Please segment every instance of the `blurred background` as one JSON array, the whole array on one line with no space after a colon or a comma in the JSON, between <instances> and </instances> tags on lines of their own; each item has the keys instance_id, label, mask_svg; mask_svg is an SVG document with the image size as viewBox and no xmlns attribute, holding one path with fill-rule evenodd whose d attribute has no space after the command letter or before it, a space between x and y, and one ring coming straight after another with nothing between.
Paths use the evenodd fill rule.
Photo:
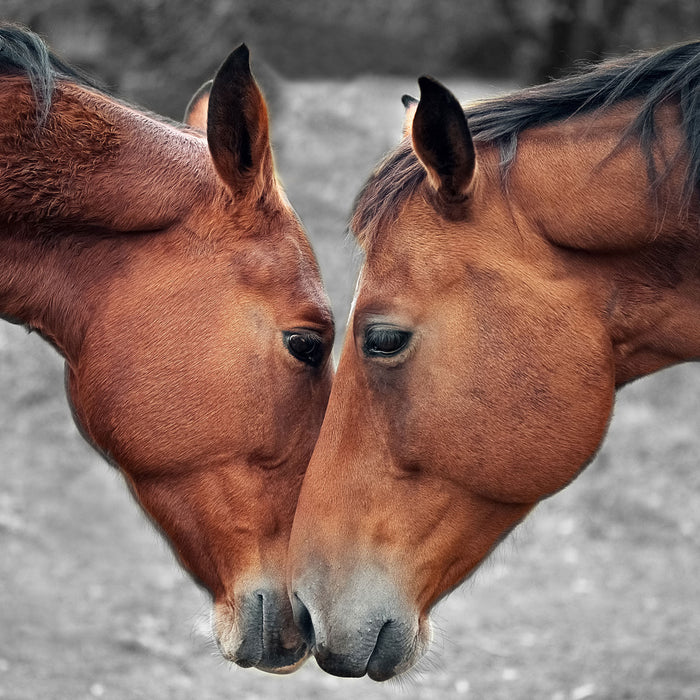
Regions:
<instances>
[{"instance_id":1,"label":"blurred background","mask_svg":"<svg viewBox=\"0 0 700 700\"><path fill-rule=\"evenodd\" d=\"M383 685L325 675L310 662L294 676L279 678L227 666L218 656L209 636L208 600L178 568L169 551L132 502L120 476L80 441L63 394L61 360L45 343L4 322L0 326L0 697L15 700L104 698L156 700L290 698L454 698L584 700L697 698L700 686L700 367L687 365L662 372L622 390L605 448L575 484L545 503L503 544L474 578L437 607L435 644L429 657L406 679ZM577 63L700 37L700 4L695 0L363 0L328 2L313 0L0 0L0 19L23 23L42 35L59 54L96 76L116 95L173 118L180 118L190 96L241 40L251 46L253 67L270 103L276 159L281 178L314 243L335 311L339 337L343 337L359 256L345 229L353 198L382 154L398 142L402 123L401 94L417 92L416 77L425 71L445 81L464 102L565 74Z\"/></svg>"},{"instance_id":2,"label":"blurred background","mask_svg":"<svg viewBox=\"0 0 700 700\"><path fill-rule=\"evenodd\" d=\"M365 74L414 76L426 71L438 75L467 75L515 80L522 83L539 82L560 74L579 60L597 60L604 56L641 48L649 48L696 37L700 24L700 8L695 0L365 0L327 2L315 0L1 0L2 15L24 23L48 37L56 50L102 78L114 90L169 116L179 116L183 91L192 92L206 75L211 74L235 44L245 40L280 76L289 80L321 78L348 78Z\"/></svg>"}]
</instances>

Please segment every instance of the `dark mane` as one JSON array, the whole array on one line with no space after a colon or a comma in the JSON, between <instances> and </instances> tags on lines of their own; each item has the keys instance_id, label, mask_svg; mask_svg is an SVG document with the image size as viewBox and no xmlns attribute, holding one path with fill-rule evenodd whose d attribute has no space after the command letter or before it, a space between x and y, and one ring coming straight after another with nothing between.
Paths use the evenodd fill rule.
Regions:
<instances>
[{"instance_id":1,"label":"dark mane","mask_svg":"<svg viewBox=\"0 0 700 700\"><path fill-rule=\"evenodd\" d=\"M123 100L110 94L99 81L65 62L48 48L42 38L26 28L18 25L0 22L0 75L25 75L30 82L36 105L37 121L39 128L44 124L51 108L53 92L57 82L66 81L82 86L106 96L112 101L125 106L134 108L155 120L184 131L191 131L190 127L174 120Z\"/></svg>"},{"instance_id":2,"label":"dark mane","mask_svg":"<svg viewBox=\"0 0 700 700\"><path fill-rule=\"evenodd\" d=\"M49 50L41 38L26 28L11 24L0 24L0 75L26 75L30 82L35 97L38 120L42 125L50 109L54 85L59 80L66 80L102 92L101 86L94 80L75 68L70 66Z\"/></svg>"},{"instance_id":3,"label":"dark mane","mask_svg":"<svg viewBox=\"0 0 700 700\"><path fill-rule=\"evenodd\" d=\"M495 143L501 152L501 171L504 178L516 155L518 135L529 128L554 122L578 114L605 108L627 99L640 98L642 102L639 112L621 138L637 137L647 161L651 186L658 184L651 148L655 138L654 111L666 98L678 99L689 162L686 184L686 197L688 201L700 183L700 40L673 46L656 53L639 53L587 68L577 75L469 106L464 109L474 141ZM370 230L375 230L393 219L403 204L425 179L425 171L413 151L410 138L405 138L397 148L388 154L373 173L356 199L351 227L362 243Z\"/></svg>"}]
</instances>

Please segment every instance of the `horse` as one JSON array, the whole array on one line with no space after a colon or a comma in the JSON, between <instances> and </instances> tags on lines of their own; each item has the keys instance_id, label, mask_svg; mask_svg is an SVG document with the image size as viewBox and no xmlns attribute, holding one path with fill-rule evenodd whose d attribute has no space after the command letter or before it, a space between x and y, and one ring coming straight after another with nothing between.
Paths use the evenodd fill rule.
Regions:
<instances>
[{"instance_id":1,"label":"horse","mask_svg":"<svg viewBox=\"0 0 700 700\"><path fill-rule=\"evenodd\" d=\"M410 114L406 137L375 169L356 200L350 225L364 253L351 315L323 425L303 482L290 539L288 577L295 617L321 668L332 674L386 680L409 669L430 646L430 608L469 576L539 502L566 487L594 457L606 433L617 387L670 365L700 358L700 41L611 60L569 77L462 108L451 91L430 76L419 78L420 102L404 101Z\"/></svg>"},{"instance_id":2,"label":"horse","mask_svg":"<svg viewBox=\"0 0 700 700\"><path fill-rule=\"evenodd\" d=\"M274 173L265 101L251 73L248 48L242 44L222 63L207 91L206 119L192 117L192 126L173 122L113 98L52 53L37 36L22 27L0 26L0 314L37 332L65 358L67 394L78 429L122 473L136 500L169 542L181 564L212 596L214 633L223 656L239 665L274 672L290 672L305 659L308 650L294 624L286 590L285 559L297 494L321 424L332 381L333 318L312 248Z\"/></svg>"}]
</instances>

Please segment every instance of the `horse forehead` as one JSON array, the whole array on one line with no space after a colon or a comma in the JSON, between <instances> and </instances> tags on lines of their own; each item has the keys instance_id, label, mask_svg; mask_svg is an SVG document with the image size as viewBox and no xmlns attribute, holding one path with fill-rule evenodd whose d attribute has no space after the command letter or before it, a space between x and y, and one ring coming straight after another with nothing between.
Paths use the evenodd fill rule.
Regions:
<instances>
[{"instance_id":1,"label":"horse forehead","mask_svg":"<svg viewBox=\"0 0 700 700\"><path fill-rule=\"evenodd\" d=\"M467 228L454 226L442 227L434 223L420 230L409 219L386 231L386 235L372 247L366 256L361 284L365 288L381 289L398 294L423 295L430 293L443 292L456 287L463 289L477 283L481 275L492 276L504 261L499 259L499 251L493 242L478 241Z\"/></svg>"},{"instance_id":2,"label":"horse forehead","mask_svg":"<svg viewBox=\"0 0 700 700\"><path fill-rule=\"evenodd\" d=\"M257 293L268 294L289 303L307 303L314 304L323 309L328 308L328 302L317 263L310 246L303 233L292 229L285 234L271 237L255 237L248 241L239 249L231 252L228 257L228 270L234 283L243 288Z\"/></svg>"}]
</instances>

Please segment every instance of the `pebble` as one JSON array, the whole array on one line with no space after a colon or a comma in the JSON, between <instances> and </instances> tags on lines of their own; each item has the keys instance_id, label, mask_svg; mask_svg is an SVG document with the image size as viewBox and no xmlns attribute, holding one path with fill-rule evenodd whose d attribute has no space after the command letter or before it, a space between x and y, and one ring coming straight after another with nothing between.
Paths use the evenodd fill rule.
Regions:
<instances>
[{"instance_id":1,"label":"pebble","mask_svg":"<svg viewBox=\"0 0 700 700\"><path fill-rule=\"evenodd\" d=\"M457 694L464 695L468 693L470 688L470 682L466 679L458 679L454 685L455 691Z\"/></svg>"},{"instance_id":2,"label":"pebble","mask_svg":"<svg viewBox=\"0 0 700 700\"><path fill-rule=\"evenodd\" d=\"M585 700L593 696L596 691L596 686L592 683L588 683L577 687L572 691L570 696L571 700Z\"/></svg>"}]
</instances>

